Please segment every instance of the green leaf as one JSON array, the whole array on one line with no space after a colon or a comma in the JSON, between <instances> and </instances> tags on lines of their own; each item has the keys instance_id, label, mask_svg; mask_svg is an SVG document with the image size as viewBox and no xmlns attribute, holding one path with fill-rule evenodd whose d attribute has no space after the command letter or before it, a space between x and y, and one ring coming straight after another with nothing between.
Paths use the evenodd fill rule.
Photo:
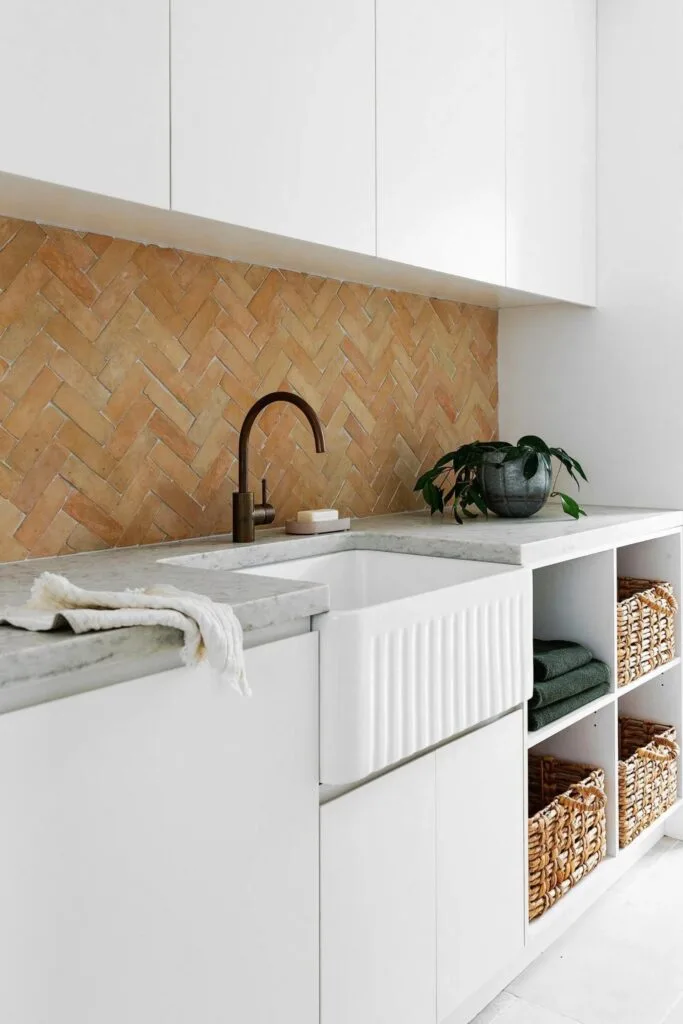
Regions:
<instances>
[{"instance_id":1,"label":"green leaf","mask_svg":"<svg viewBox=\"0 0 683 1024\"><path fill-rule=\"evenodd\" d=\"M427 481L423 489L423 495L427 503L431 507L432 514L437 511L444 513L443 493L442 489L431 481Z\"/></svg>"},{"instance_id":2,"label":"green leaf","mask_svg":"<svg viewBox=\"0 0 683 1024\"><path fill-rule=\"evenodd\" d=\"M471 500L483 514L488 516L488 507L483 496L476 485L473 485L470 491Z\"/></svg>"},{"instance_id":3,"label":"green leaf","mask_svg":"<svg viewBox=\"0 0 683 1024\"><path fill-rule=\"evenodd\" d=\"M537 453L532 453L525 458L523 469L523 475L527 480L532 478L538 470L539 464L539 457Z\"/></svg>"},{"instance_id":4,"label":"green leaf","mask_svg":"<svg viewBox=\"0 0 683 1024\"><path fill-rule=\"evenodd\" d=\"M526 447L538 452L548 453L550 450L544 440L535 435L526 435L518 440L517 447Z\"/></svg>"},{"instance_id":5,"label":"green leaf","mask_svg":"<svg viewBox=\"0 0 683 1024\"><path fill-rule=\"evenodd\" d=\"M559 496L561 499L564 512L577 520L582 516L586 515L585 511L574 498L561 492L553 492L553 496Z\"/></svg>"}]
</instances>

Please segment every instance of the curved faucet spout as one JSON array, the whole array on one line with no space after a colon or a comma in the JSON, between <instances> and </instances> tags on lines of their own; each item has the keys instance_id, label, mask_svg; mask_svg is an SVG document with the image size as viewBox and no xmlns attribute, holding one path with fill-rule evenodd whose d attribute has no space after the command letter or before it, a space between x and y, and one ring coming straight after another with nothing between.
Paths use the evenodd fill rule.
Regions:
<instances>
[{"instance_id":1,"label":"curved faucet spout","mask_svg":"<svg viewBox=\"0 0 683 1024\"><path fill-rule=\"evenodd\" d=\"M248 477L248 445L251 429L258 415L268 406L276 402L287 402L296 406L304 413L311 427L314 436L316 452L321 453L325 452L324 436L321 424L315 412L308 402L296 394L281 391L268 394L256 401L247 414L240 431L238 449L238 483L239 491L243 492L247 491Z\"/></svg>"},{"instance_id":2,"label":"curved faucet spout","mask_svg":"<svg viewBox=\"0 0 683 1024\"><path fill-rule=\"evenodd\" d=\"M247 413L240 431L238 449L238 491L233 494L233 542L251 542L255 538L255 525L271 523L275 517L275 508L268 502L266 480L262 480L262 502L255 505L253 493L248 491L248 445L252 427L260 412L269 405L278 402L286 402L294 405L304 413L311 427L315 442L316 452L321 453L325 451L324 435L320 422L313 408L299 395L281 391L271 393L257 400Z\"/></svg>"}]
</instances>

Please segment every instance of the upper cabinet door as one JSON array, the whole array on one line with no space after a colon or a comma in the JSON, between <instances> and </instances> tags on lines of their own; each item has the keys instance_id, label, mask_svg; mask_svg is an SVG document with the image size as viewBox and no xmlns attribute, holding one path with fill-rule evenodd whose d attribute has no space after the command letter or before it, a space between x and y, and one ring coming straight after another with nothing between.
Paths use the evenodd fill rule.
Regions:
<instances>
[{"instance_id":1,"label":"upper cabinet door","mask_svg":"<svg viewBox=\"0 0 683 1024\"><path fill-rule=\"evenodd\" d=\"M156 206L169 207L169 0L118 0L107 4L96 0L61 0L51 3L40 0L9 0L3 5L0 92L4 97L0 143L0 171Z\"/></svg>"},{"instance_id":2,"label":"upper cabinet door","mask_svg":"<svg viewBox=\"0 0 683 1024\"><path fill-rule=\"evenodd\" d=\"M596 0L508 0L507 65L507 286L581 303L594 304L596 284L595 248L596 218Z\"/></svg>"},{"instance_id":3,"label":"upper cabinet door","mask_svg":"<svg viewBox=\"0 0 683 1024\"><path fill-rule=\"evenodd\" d=\"M396 0L377 0L377 154L378 256L499 285L505 282L505 0Z\"/></svg>"},{"instance_id":4,"label":"upper cabinet door","mask_svg":"<svg viewBox=\"0 0 683 1024\"><path fill-rule=\"evenodd\" d=\"M369 254L375 254L374 6L374 0L262 0L258 3L241 0L172 0L172 207L177 210L256 229Z\"/></svg>"}]
</instances>

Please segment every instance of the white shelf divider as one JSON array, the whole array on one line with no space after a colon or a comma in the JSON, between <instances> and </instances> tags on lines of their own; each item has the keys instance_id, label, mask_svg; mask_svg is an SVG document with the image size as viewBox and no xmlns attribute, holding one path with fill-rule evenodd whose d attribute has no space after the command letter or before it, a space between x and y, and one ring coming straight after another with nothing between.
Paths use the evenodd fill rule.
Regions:
<instances>
[{"instance_id":1,"label":"white shelf divider","mask_svg":"<svg viewBox=\"0 0 683 1024\"><path fill-rule=\"evenodd\" d=\"M615 693L608 693L599 698L556 721L535 731L527 731L527 749L532 749L552 737L579 722L598 712L606 706L615 703Z\"/></svg>"}]
</instances>

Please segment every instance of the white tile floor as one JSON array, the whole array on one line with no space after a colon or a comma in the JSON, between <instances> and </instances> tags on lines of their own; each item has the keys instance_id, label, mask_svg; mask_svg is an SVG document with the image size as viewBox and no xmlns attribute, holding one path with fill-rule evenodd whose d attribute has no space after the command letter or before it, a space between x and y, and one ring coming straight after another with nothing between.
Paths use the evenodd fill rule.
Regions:
<instances>
[{"instance_id":1,"label":"white tile floor","mask_svg":"<svg viewBox=\"0 0 683 1024\"><path fill-rule=\"evenodd\" d=\"M508 986L507 990L475 1018L474 1024L659 1024L683 1024L683 843L664 838L558 941Z\"/></svg>"}]
</instances>

